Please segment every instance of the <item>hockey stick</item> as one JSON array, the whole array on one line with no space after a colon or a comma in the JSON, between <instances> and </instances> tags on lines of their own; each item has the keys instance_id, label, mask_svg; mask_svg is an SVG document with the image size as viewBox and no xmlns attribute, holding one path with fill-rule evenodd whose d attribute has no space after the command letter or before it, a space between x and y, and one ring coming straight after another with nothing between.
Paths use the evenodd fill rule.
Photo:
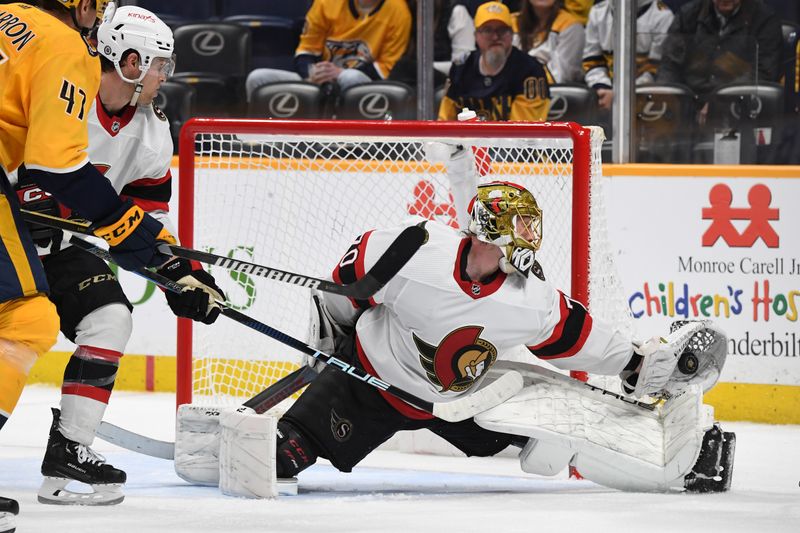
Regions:
<instances>
[{"instance_id":1,"label":"hockey stick","mask_svg":"<svg viewBox=\"0 0 800 533\"><path fill-rule=\"evenodd\" d=\"M224 302L216 301L221 310L221 314L299 351L378 389L393 395L409 404L438 418L451 422L463 421L486 409L503 402L522 389L522 378L519 373L512 371L499 378L491 384L463 397L447 402L430 402L420 398L330 354L317 350L301 341L229 307ZM167 290L181 293L183 286L157 273L140 268L135 273ZM70 242L106 261L112 261L111 255L107 251L77 237L73 237Z\"/></svg>"},{"instance_id":2,"label":"hockey stick","mask_svg":"<svg viewBox=\"0 0 800 533\"><path fill-rule=\"evenodd\" d=\"M105 441L135 452L159 458L174 460L174 442L162 441L142 435L107 422L102 421L96 432L97 436ZM297 369L271 385L242 405L254 409L256 413L264 413L308 384L316 377L317 372L304 364L301 368Z\"/></svg>"},{"instance_id":3,"label":"hockey stick","mask_svg":"<svg viewBox=\"0 0 800 533\"><path fill-rule=\"evenodd\" d=\"M401 233L367 273L357 281L347 285L341 285L334 282L252 263L175 245L163 244L164 253L232 270L325 292L342 295L359 300L368 299L381 289L415 253L427 238L427 231L418 225L405 228ZM66 219L23 209L22 214L26 221L85 235L94 236L89 223Z\"/></svg>"}]
</instances>

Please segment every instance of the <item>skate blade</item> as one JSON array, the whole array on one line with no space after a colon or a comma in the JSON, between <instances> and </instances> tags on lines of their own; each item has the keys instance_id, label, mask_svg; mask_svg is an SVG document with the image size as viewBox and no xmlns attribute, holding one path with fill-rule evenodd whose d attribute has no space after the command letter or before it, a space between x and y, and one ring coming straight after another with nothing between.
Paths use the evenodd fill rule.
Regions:
<instances>
[{"instance_id":1,"label":"skate blade","mask_svg":"<svg viewBox=\"0 0 800 533\"><path fill-rule=\"evenodd\" d=\"M60 505L76 505L97 506L114 505L123 501L122 484L103 484L87 485L95 491L84 493L75 492L65 489L66 485L75 480L64 478L45 477L38 494L38 501L43 504Z\"/></svg>"},{"instance_id":2,"label":"skate blade","mask_svg":"<svg viewBox=\"0 0 800 533\"><path fill-rule=\"evenodd\" d=\"M15 530L15 517L12 513L8 513L0 512L0 533L13 533Z\"/></svg>"},{"instance_id":3,"label":"skate blade","mask_svg":"<svg viewBox=\"0 0 800 533\"><path fill-rule=\"evenodd\" d=\"M277 488L279 496L296 496L298 492L298 485L296 476L291 478L277 478Z\"/></svg>"}]
</instances>

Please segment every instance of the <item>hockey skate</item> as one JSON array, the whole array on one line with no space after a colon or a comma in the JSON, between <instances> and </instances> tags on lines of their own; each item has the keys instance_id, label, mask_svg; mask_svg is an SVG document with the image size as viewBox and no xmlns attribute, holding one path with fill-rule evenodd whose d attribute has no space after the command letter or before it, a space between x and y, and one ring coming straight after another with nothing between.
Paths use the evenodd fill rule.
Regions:
<instances>
[{"instance_id":1,"label":"hockey skate","mask_svg":"<svg viewBox=\"0 0 800 533\"><path fill-rule=\"evenodd\" d=\"M684 484L687 491L700 493L715 492L724 492L730 489L732 478L732 472L735 450L735 432L723 432L717 423L705 433L700 454L691 472L685 477Z\"/></svg>"},{"instance_id":2,"label":"hockey skate","mask_svg":"<svg viewBox=\"0 0 800 533\"><path fill-rule=\"evenodd\" d=\"M0 533L13 533L15 530L15 518L19 511L19 506L16 500L10 499L11 498L0 497Z\"/></svg>"},{"instance_id":3,"label":"hockey skate","mask_svg":"<svg viewBox=\"0 0 800 533\"><path fill-rule=\"evenodd\" d=\"M49 439L41 470L44 480L38 494L39 503L62 505L113 505L123 501L124 495L121 489L126 480L125 472L105 463L105 459L90 448L64 437L59 430L60 410L53 408L53 421L50 431ZM74 481L90 485L94 492L73 492L65 488L69 483Z\"/></svg>"}]
</instances>

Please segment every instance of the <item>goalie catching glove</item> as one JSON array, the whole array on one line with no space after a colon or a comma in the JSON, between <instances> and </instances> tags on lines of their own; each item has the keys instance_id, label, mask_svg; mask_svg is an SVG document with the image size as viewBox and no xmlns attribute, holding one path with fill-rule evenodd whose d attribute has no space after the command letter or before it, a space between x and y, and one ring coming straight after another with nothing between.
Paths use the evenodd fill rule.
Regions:
<instances>
[{"instance_id":1,"label":"goalie catching glove","mask_svg":"<svg viewBox=\"0 0 800 533\"><path fill-rule=\"evenodd\" d=\"M224 301L225 297L223 291L217 286L213 277L198 265L194 266L191 261L181 258L175 258L159 268L158 273L184 286L181 293L175 293L168 290L165 294L168 305L176 316L187 318L207 324L213 324L221 311L215 300Z\"/></svg>"},{"instance_id":2,"label":"goalie catching glove","mask_svg":"<svg viewBox=\"0 0 800 533\"><path fill-rule=\"evenodd\" d=\"M626 369L620 375L623 391L638 398L643 396L668 397L694 384L700 384L704 391L708 391L718 380L727 356L727 335L711 321L678 321L673 323L670 334L665 338L655 337L634 347L634 353L640 356L640 364L637 370Z\"/></svg>"},{"instance_id":3,"label":"goalie catching glove","mask_svg":"<svg viewBox=\"0 0 800 533\"><path fill-rule=\"evenodd\" d=\"M173 244L177 242L175 238L169 231L165 229L162 223L146 213L130 199L122 204L119 208L105 218L97 222L93 227L94 234L104 239L109 245L109 251L115 263L126 270L136 270L143 267L154 267L162 264L170 258L156 249L157 240Z\"/></svg>"}]
</instances>

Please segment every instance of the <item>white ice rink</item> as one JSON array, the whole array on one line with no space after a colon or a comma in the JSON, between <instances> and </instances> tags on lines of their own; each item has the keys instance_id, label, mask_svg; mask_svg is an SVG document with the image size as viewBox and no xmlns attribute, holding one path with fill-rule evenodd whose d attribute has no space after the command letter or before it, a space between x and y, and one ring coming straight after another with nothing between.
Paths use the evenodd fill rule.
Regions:
<instances>
[{"instance_id":1,"label":"white ice rink","mask_svg":"<svg viewBox=\"0 0 800 533\"><path fill-rule=\"evenodd\" d=\"M50 532L54 533L201 532L405 532L574 532L756 532L761 533L800 532L800 427L726 423L724 429L737 432L737 450L732 492L712 495L621 493L584 481L567 480L565 472L553 479L522 474L512 458L475 459L413 455L394 452L375 452L350 474L340 474L326 463L316 465L300 475L299 496L257 501L224 497L214 488L192 487L175 476L171 462L145 457L96 440L95 448L128 474L125 502L113 507L66 507L37 504L36 495L41 479L39 469L50 422L49 407L58 404L59 393L55 388L28 386L11 420L0 433L0 494L18 499L21 509L17 529L19 533ZM113 395L106 419L121 426L165 440L173 440L173 395L119 392Z\"/></svg>"}]
</instances>

